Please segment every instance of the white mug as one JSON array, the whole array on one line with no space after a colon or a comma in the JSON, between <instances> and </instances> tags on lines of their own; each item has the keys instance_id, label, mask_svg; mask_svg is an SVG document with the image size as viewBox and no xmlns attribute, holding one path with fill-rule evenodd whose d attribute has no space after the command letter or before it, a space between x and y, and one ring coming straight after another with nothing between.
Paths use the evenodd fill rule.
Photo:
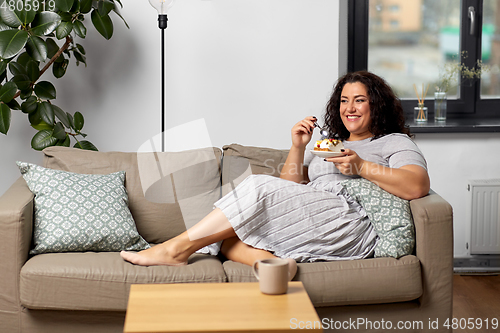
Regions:
<instances>
[{"instance_id":1,"label":"white mug","mask_svg":"<svg viewBox=\"0 0 500 333\"><path fill-rule=\"evenodd\" d=\"M253 272L259 282L260 291L265 294L275 295L287 293L288 288L289 274L288 265L288 261L280 258L275 258L271 259L256 260L253 265Z\"/></svg>"}]
</instances>

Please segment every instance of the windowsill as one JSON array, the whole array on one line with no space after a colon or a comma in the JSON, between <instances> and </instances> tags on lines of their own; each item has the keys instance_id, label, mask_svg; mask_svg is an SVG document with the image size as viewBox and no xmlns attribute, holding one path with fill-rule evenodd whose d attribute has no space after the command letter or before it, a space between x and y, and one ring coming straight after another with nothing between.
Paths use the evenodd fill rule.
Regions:
<instances>
[{"instance_id":1,"label":"windowsill","mask_svg":"<svg viewBox=\"0 0 500 333\"><path fill-rule=\"evenodd\" d=\"M500 119L447 119L446 122L441 123L437 123L430 119L427 123L421 124L417 124L412 121L407 121L408 124L412 133L456 133L479 132L500 132Z\"/></svg>"}]
</instances>

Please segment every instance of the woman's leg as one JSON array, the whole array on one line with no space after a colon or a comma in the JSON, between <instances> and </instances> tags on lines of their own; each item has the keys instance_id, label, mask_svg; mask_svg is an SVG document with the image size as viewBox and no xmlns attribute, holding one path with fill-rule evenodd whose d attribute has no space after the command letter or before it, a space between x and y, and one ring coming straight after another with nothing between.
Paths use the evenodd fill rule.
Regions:
<instances>
[{"instance_id":1,"label":"woman's leg","mask_svg":"<svg viewBox=\"0 0 500 333\"><path fill-rule=\"evenodd\" d=\"M221 248L221 252L226 258L236 262L239 262L247 265L252 266L254 262L258 260L278 258L269 252L264 250L255 248L244 243L240 239L236 237L231 237L223 241ZM297 271L297 266L295 260L290 258L286 258L289 264L289 270L290 280L294 277Z\"/></svg>"},{"instance_id":2,"label":"woman's leg","mask_svg":"<svg viewBox=\"0 0 500 333\"><path fill-rule=\"evenodd\" d=\"M222 240L236 236L234 230L226 217L220 209L216 208L198 223L180 235L161 244L142 251L137 253L122 251L121 256L123 259L135 264L144 266L161 265L173 265L171 266L185 265L189 256L199 249L203 247Z\"/></svg>"},{"instance_id":3,"label":"woman's leg","mask_svg":"<svg viewBox=\"0 0 500 333\"><path fill-rule=\"evenodd\" d=\"M252 247L242 242L239 238L235 237L231 237L223 241L221 248L221 252L226 258L236 262L239 262L247 265L252 266L255 261L264 259L268 259L277 258L277 257L270 253L270 252Z\"/></svg>"}]
</instances>

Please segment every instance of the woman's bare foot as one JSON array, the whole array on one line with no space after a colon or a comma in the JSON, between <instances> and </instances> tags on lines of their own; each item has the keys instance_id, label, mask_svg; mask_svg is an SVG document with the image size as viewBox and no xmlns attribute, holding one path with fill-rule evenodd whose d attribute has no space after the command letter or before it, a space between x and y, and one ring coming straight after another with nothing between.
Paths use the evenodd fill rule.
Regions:
<instances>
[{"instance_id":1,"label":"woman's bare foot","mask_svg":"<svg viewBox=\"0 0 500 333\"><path fill-rule=\"evenodd\" d=\"M151 248L141 251L137 253L133 252L121 251L120 256L125 260L137 265L146 266L156 266L160 265L173 266L182 266L187 264L187 258L184 256L176 254L176 251L172 251L170 242L165 242L165 243L151 247Z\"/></svg>"}]
</instances>

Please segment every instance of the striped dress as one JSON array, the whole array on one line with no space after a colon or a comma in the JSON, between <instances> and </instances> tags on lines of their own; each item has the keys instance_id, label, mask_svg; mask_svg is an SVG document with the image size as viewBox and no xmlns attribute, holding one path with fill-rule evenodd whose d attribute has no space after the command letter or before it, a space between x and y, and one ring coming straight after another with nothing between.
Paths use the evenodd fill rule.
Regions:
<instances>
[{"instance_id":1,"label":"striped dress","mask_svg":"<svg viewBox=\"0 0 500 333\"><path fill-rule=\"evenodd\" d=\"M363 208L354 200L349 195L341 185L340 181L351 178L340 173L332 164L307 152L304 164L309 167L309 183L304 185L266 175L250 175L231 192L216 202L214 206L222 210L230 222L239 238L248 245L271 252L278 257L294 259L299 262L329 261L334 260L359 259L372 256L378 237ZM352 142L344 141L344 146L355 151L361 158L389 167L398 167L409 164L416 164L426 168L425 159L414 143L407 136L399 134L390 134L376 140L370 139ZM199 252L208 252L214 255L220 250L220 242L204 248Z\"/></svg>"}]
</instances>

